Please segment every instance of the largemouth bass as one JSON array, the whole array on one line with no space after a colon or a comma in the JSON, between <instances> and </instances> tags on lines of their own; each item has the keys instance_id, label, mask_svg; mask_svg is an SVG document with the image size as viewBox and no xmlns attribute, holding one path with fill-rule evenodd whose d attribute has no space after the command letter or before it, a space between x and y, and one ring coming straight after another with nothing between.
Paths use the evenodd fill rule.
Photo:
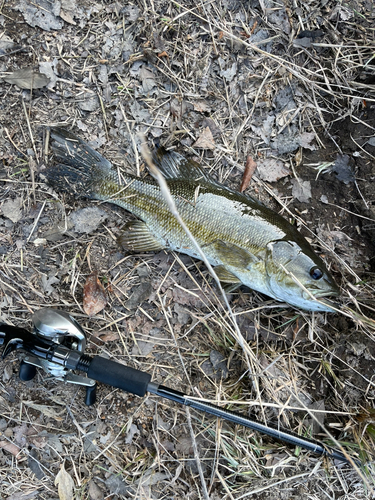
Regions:
<instances>
[{"instance_id":1,"label":"largemouth bass","mask_svg":"<svg viewBox=\"0 0 375 500\"><path fill-rule=\"evenodd\" d=\"M195 162L187 159L175 152L168 152L161 148L154 153L154 161L164 176L180 214L201 247L220 280L235 287L242 284L294 307L312 311L332 311L330 303L321 298L338 294L338 288L322 260L293 225L257 200L233 190L215 181ZM139 218L126 224L125 230L119 240L124 248L134 251L156 251L167 249L184 253L199 259L196 249L169 209L157 182L151 178L142 179L129 174L121 175L121 183L117 170L103 157L75 135L61 128L51 128L52 148L59 163L44 171L49 183L58 189L89 198L111 202L124 208Z\"/></svg>"}]
</instances>

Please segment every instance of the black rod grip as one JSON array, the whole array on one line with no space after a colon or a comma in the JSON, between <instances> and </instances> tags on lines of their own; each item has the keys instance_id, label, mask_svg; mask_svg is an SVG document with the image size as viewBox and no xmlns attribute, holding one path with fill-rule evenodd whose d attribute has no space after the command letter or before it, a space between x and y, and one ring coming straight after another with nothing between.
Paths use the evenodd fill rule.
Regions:
<instances>
[{"instance_id":1,"label":"black rod grip","mask_svg":"<svg viewBox=\"0 0 375 500\"><path fill-rule=\"evenodd\" d=\"M96 355L91 362L87 371L88 377L98 381L123 390L130 393L143 397L147 391L148 385L151 379L151 375L111 360Z\"/></svg>"}]
</instances>

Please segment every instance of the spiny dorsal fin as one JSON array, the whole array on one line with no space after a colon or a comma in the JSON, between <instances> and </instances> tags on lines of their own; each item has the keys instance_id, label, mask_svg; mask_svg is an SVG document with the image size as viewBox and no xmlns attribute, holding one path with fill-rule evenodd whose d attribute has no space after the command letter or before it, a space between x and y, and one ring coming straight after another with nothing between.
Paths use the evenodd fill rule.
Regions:
<instances>
[{"instance_id":1,"label":"spiny dorsal fin","mask_svg":"<svg viewBox=\"0 0 375 500\"><path fill-rule=\"evenodd\" d=\"M199 164L193 160L187 159L175 151L166 151L164 147L160 147L153 153L153 159L156 165L167 180L178 179L186 179L191 181L206 180L204 181L214 182Z\"/></svg>"}]
</instances>

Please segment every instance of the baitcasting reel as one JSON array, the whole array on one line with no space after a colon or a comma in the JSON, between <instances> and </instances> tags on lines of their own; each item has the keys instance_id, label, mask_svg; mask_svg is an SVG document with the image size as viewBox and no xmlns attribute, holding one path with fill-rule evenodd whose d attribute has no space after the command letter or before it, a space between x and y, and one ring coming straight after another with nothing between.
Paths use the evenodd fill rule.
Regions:
<instances>
[{"instance_id":1,"label":"baitcasting reel","mask_svg":"<svg viewBox=\"0 0 375 500\"><path fill-rule=\"evenodd\" d=\"M83 354L86 347L86 334L76 320L66 312L49 308L45 308L37 311L33 314L32 319L34 326L34 335L40 339L45 340L47 339L56 344L61 345L71 350L75 350ZM27 354L22 360L20 365L19 376L22 381L28 381L34 378L36 374L36 368L41 368L49 375L67 383L76 384L86 387L85 405L90 405L94 404L96 400L96 382L90 378L74 374L67 368L59 364L53 359L50 361L45 359L41 359L33 354Z\"/></svg>"}]
</instances>

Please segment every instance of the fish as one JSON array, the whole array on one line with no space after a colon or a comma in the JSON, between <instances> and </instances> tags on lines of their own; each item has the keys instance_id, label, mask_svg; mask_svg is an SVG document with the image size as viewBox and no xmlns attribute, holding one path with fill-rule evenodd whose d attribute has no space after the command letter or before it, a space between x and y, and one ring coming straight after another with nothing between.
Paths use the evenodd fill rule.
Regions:
<instances>
[{"instance_id":1,"label":"fish","mask_svg":"<svg viewBox=\"0 0 375 500\"><path fill-rule=\"evenodd\" d=\"M179 213L198 243L221 282L231 289L244 285L269 297L298 309L309 311L333 312L336 304L325 298L339 295L339 289L324 263L294 225L253 197L229 188L216 180L199 164L175 151L167 151L161 146L153 154L153 161L164 176ZM113 203L134 214L137 218L126 223L119 239L121 246L127 250L137 252L169 250L186 254L194 258L201 259L196 248L170 210L157 181L150 176L143 178L119 172L109 161L73 133L61 127L50 127L51 148L57 162L43 171L48 183L57 190L68 192L76 196Z\"/></svg>"}]
</instances>

